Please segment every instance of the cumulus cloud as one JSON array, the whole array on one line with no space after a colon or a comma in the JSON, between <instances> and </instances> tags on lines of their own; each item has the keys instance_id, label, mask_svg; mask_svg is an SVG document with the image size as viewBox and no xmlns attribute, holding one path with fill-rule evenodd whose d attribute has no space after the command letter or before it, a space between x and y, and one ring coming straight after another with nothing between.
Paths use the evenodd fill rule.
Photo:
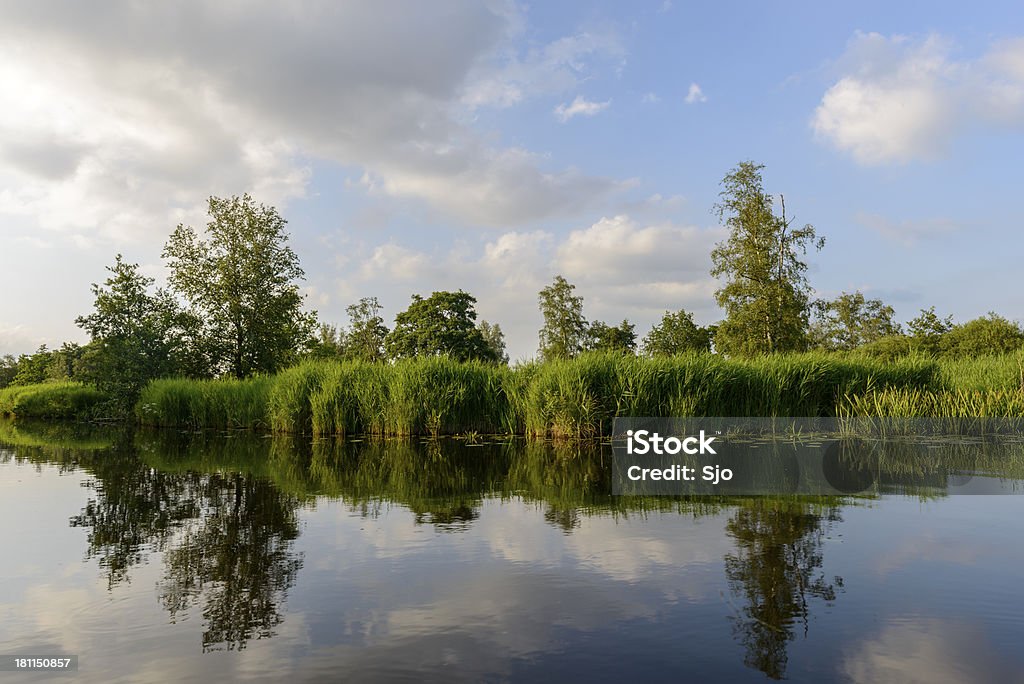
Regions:
<instances>
[{"instance_id":1,"label":"cumulus cloud","mask_svg":"<svg viewBox=\"0 0 1024 684\"><path fill-rule=\"evenodd\" d=\"M702 103L707 101L707 97L703 92L700 86L696 83L691 83L684 101L688 104Z\"/></svg>"},{"instance_id":2,"label":"cumulus cloud","mask_svg":"<svg viewBox=\"0 0 1024 684\"><path fill-rule=\"evenodd\" d=\"M1024 39L994 43L986 54L975 60L955 60L951 55L951 43L936 34L919 40L900 35L888 37L875 33L856 33L838 64L842 75L825 93L810 122L818 138L867 165L929 160L945 155L954 138L972 126L1020 127L1024 122Z\"/></svg>"},{"instance_id":3,"label":"cumulus cloud","mask_svg":"<svg viewBox=\"0 0 1024 684\"><path fill-rule=\"evenodd\" d=\"M470 126L463 113L485 102L516 102L536 88L571 87L586 71L586 59L618 49L610 36L587 32L557 40L528 56L509 55L507 46L524 20L515 4L449 0L439 3L400 2L385 14L371 2L305 3L297 7L268 2L241 5L194 2L142 5L126 1L88 7L75 3L5 5L0 18L0 89L13 94L0 113L0 213L49 230L93 230L115 240L146 239L151 232L163 236L176 221L202 222L204 196L249 191L278 206L305 193L314 160L324 160L365 170L381 193L424 202L468 223L502 225L572 212L614 190L618 184L573 170L549 170L538 155L498 144Z\"/></svg>"},{"instance_id":4,"label":"cumulus cloud","mask_svg":"<svg viewBox=\"0 0 1024 684\"><path fill-rule=\"evenodd\" d=\"M577 116L592 117L609 107L611 103L610 100L603 102L588 101L583 96L579 95L570 103L563 103L558 105L554 110L554 115L562 124Z\"/></svg>"}]
</instances>

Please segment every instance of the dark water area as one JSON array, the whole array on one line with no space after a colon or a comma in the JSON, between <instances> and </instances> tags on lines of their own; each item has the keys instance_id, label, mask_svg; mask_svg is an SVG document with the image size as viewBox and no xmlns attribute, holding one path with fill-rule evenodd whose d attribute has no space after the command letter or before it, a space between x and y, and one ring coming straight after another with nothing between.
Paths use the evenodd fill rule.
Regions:
<instances>
[{"instance_id":1,"label":"dark water area","mask_svg":"<svg viewBox=\"0 0 1024 684\"><path fill-rule=\"evenodd\" d=\"M941 478L925 478L881 494L844 497L612 497L609 446L459 441L314 441L240 434L144 432L2 422L0 440L0 654L79 655L76 673L0 673L3 681L164 682L175 681L601 681L1024 682L1024 495L951 495ZM1024 484L1023 453L1002 453L973 472L1011 492Z\"/></svg>"}]
</instances>

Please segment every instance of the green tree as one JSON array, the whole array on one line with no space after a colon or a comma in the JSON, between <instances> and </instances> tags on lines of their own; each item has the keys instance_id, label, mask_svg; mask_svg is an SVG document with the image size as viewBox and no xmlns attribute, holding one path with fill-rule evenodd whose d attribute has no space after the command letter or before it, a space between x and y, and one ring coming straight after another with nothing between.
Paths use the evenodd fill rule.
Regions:
<instances>
[{"instance_id":1,"label":"green tree","mask_svg":"<svg viewBox=\"0 0 1024 684\"><path fill-rule=\"evenodd\" d=\"M806 348L806 333L808 325L810 288L805 275L807 265L801 258L809 245L819 249L824 245L824 238L817 237L814 227L809 224L797 229L792 227L793 220L786 217L784 198L781 198L781 216L774 213L772 197L764 191L761 173L763 166L748 161L741 163L723 178L719 202L715 207L718 218L729 229L729 237L712 251L712 276L723 280L723 286L715 292L717 303L724 308L727 316L717 332L715 342L718 351L731 355L748 355L798 350Z\"/></svg>"},{"instance_id":2,"label":"green tree","mask_svg":"<svg viewBox=\"0 0 1024 684\"><path fill-rule=\"evenodd\" d=\"M376 297L366 297L347 307L347 311L350 321L350 326L345 338L345 354L347 358L359 359L372 362L382 361L385 357L385 340L389 332L380 314L382 307Z\"/></svg>"},{"instance_id":3,"label":"green tree","mask_svg":"<svg viewBox=\"0 0 1024 684\"><path fill-rule=\"evenodd\" d=\"M345 332L336 326L320 322L313 340L309 345L308 356L317 359L340 359L345 356L346 348Z\"/></svg>"},{"instance_id":4,"label":"green tree","mask_svg":"<svg viewBox=\"0 0 1024 684\"><path fill-rule=\"evenodd\" d=\"M942 337L953 328L952 315L941 319L935 312L935 307L933 306L928 309L920 309L920 315L908 321L908 328L914 350L934 355L938 353Z\"/></svg>"},{"instance_id":5,"label":"green tree","mask_svg":"<svg viewBox=\"0 0 1024 684\"><path fill-rule=\"evenodd\" d=\"M48 370L52 360L52 352L48 349L46 344L42 344L33 355L23 354L18 357L15 374L11 385L27 385L45 382L48 378Z\"/></svg>"},{"instance_id":6,"label":"green tree","mask_svg":"<svg viewBox=\"0 0 1024 684\"><path fill-rule=\"evenodd\" d=\"M636 342L635 325L624 319L619 326L611 326L601 321L597 321L589 325L587 349L593 351L606 351L633 354L636 349Z\"/></svg>"},{"instance_id":7,"label":"green tree","mask_svg":"<svg viewBox=\"0 0 1024 684\"><path fill-rule=\"evenodd\" d=\"M882 338L901 334L900 326L894 321L895 313L892 307L877 299L866 299L862 293L858 291L853 293L843 293L835 300L819 303L819 316L810 329L810 341L812 346L830 351L854 349Z\"/></svg>"},{"instance_id":8,"label":"green tree","mask_svg":"<svg viewBox=\"0 0 1024 684\"><path fill-rule=\"evenodd\" d=\"M276 371L292 362L309 342L315 325L315 314L302 312L303 297L297 284L304 276L298 257L289 245L285 221L273 207L257 203L247 194L240 197L210 198L206 239L201 239L193 228L179 225L165 246L163 254L171 271L170 281L173 288L185 298L204 323L204 336L208 342L214 369L227 371L239 378Z\"/></svg>"},{"instance_id":9,"label":"green tree","mask_svg":"<svg viewBox=\"0 0 1024 684\"><path fill-rule=\"evenodd\" d=\"M954 326L942 336L939 345L941 354L952 357L975 357L990 354L1000 354L1015 351L1024 347L1024 332L1019 325L990 311L987 317L981 317L960 325Z\"/></svg>"},{"instance_id":10,"label":"green tree","mask_svg":"<svg viewBox=\"0 0 1024 684\"><path fill-rule=\"evenodd\" d=\"M660 323L653 327L643 341L643 353L649 356L671 356L692 351L707 352L711 349L711 333L710 329L696 325L691 313L681 309L674 313L666 311Z\"/></svg>"},{"instance_id":11,"label":"green tree","mask_svg":"<svg viewBox=\"0 0 1024 684\"><path fill-rule=\"evenodd\" d=\"M0 388L8 387L12 383L18 372L18 361L12 354L7 354L0 358Z\"/></svg>"},{"instance_id":12,"label":"green tree","mask_svg":"<svg viewBox=\"0 0 1024 684\"><path fill-rule=\"evenodd\" d=\"M588 328L587 322L583 315L583 298L573 294L575 287L558 274L552 284L542 289L539 294L540 309L544 319L544 324L539 333L539 352L542 360L573 358L582 351L587 340Z\"/></svg>"},{"instance_id":13,"label":"green tree","mask_svg":"<svg viewBox=\"0 0 1024 684\"><path fill-rule=\"evenodd\" d=\"M152 379L176 373L175 353L183 347L182 315L173 298L163 289L150 294L154 279L141 275L138 264L128 264L119 253L114 265L106 268L111 274L103 285L93 284L94 308L92 313L76 318L76 324L88 332L93 340L87 355L81 358L83 379L110 394L114 408L122 413L130 410L143 386Z\"/></svg>"},{"instance_id":14,"label":"green tree","mask_svg":"<svg viewBox=\"0 0 1024 684\"><path fill-rule=\"evenodd\" d=\"M509 358L506 349L506 344L503 332L499 324L492 324L485 320L481 320L478 326L480 332L490 350L495 361L502 365L508 364Z\"/></svg>"},{"instance_id":15,"label":"green tree","mask_svg":"<svg viewBox=\"0 0 1024 684\"><path fill-rule=\"evenodd\" d=\"M413 295L412 302L408 308L396 316L394 329L387 336L385 344L388 355L392 358L406 358L418 356L447 356L460 361L476 360L495 361L494 355L475 323L476 315L474 307L476 299L468 293L460 290L456 292L438 291L425 299L418 295Z\"/></svg>"}]
</instances>

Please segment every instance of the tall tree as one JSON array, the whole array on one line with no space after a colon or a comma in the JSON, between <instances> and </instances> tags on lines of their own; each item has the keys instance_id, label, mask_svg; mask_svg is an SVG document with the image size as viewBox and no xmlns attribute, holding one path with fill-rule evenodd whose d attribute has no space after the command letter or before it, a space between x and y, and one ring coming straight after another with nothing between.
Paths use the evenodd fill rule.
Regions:
<instances>
[{"instance_id":1,"label":"tall tree","mask_svg":"<svg viewBox=\"0 0 1024 684\"><path fill-rule=\"evenodd\" d=\"M729 237L717 245L712 253L713 266L711 275L724 281L722 287L715 293L717 302L726 310L727 317L716 332L715 343L718 351L731 355L749 355L805 349L809 314L810 288L805 275L807 265L801 257L810 245L819 249L825 244L810 224L795 229L786 214L784 199L780 195L781 215L775 215L772 197L764 191L761 173L764 166L745 160L723 178L719 204L714 207L718 218L729 231Z\"/></svg>"},{"instance_id":2,"label":"tall tree","mask_svg":"<svg viewBox=\"0 0 1024 684\"><path fill-rule=\"evenodd\" d=\"M711 334L709 329L697 325L693 320L692 314L682 309L674 313L666 311L660 323L653 327L643 341L643 352L650 356L671 356L692 351L705 352L710 351L711 345Z\"/></svg>"},{"instance_id":3,"label":"tall tree","mask_svg":"<svg viewBox=\"0 0 1024 684\"><path fill-rule=\"evenodd\" d=\"M179 225L172 234L163 252L171 271L170 283L191 305L204 322L216 366L240 378L262 372L273 372L290 363L311 338L316 316L302 311L303 297L296 282L305 277L298 258L289 245L285 221L273 207L257 203L248 194L229 198L210 197L206 239L201 239L193 228Z\"/></svg>"},{"instance_id":4,"label":"tall tree","mask_svg":"<svg viewBox=\"0 0 1024 684\"><path fill-rule=\"evenodd\" d=\"M358 302L347 307L347 311L350 321L350 326L346 336L345 353L346 357L374 362L383 360L385 356L385 340L389 332L380 314L382 307L376 297L364 297Z\"/></svg>"},{"instance_id":5,"label":"tall tree","mask_svg":"<svg viewBox=\"0 0 1024 684\"><path fill-rule=\"evenodd\" d=\"M597 321L589 325L587 349L594 351L604 351L631 354L635 353L636 345L635 325L624 319L619 326L611 326L601 321Z\"/></svg>"},{"instance_id":6,"label":"tall tree","mask_svg":"<svg viewBox=\"0 0 1024 684\"><path fill-rule=\"evenodd\" d=\"M185 355L185 317L170 294L162 289L150 294L154 279L141 275L138 264L126 263L119 253L114 265L106 269L112 273L103 285L93 284L92 289L95 298L93 313L76 318L76 324L88 332L93 340L82 360L82 378L110 394L115 410L126 411L132 407L143 386L152 379L179 372L176 359Z\"/></svg>"},{"instance_id":7,"label":"tall tree","mask_svg":"<svg viewBox=\"0 0 1024 684\"><path fill-rule=\"evenodd\" d=\"M509 362L504 334L499 324L492 324L485 320L481 320L478 326L481 334L492 353L495 362L504 365Z\"/></svg>"},{"instance_id":8,"label":"tall tree","mask_svg":"<svg viewBox=\"0 0 1024 684\"><path fill-rule=\"evenodd\" d=\"M460 361L476 360L491 361L496 360L479 329L475 325L476 313L474 307L476 299L468 293L461 290L456 292L438 291L426 299L414 294L409 308L396 316L394 329L388 334L385 344L389 356L393 358L406 358L418 356L447 356Z\"/></svg>"},{"instance_id":9,"label":"tall tree","mask_svg":"<svg viewBox=\"0 0 1024 684\"><path fill-rule=\"evenodd\" d=\"M834 300L824 302L818 305L819 314L810 331L810 340L812 345L829 351L842 350L851 350L882 338L901 334L901 328L895 321L895 313L892 307L877 299L866 299L862 293L858 291L853 293L843 293Z\"/></svg>"},{"instance_id":10,"label":"tall tree","mask_svg":"<svg viewBox=\"0 0 1024 684\"><path fill-rule=\"evenodd\" d=\"M539 351L541 358L545 360L573 358L582 351L587 340L588 326L583 314L583 298L573 294L575 287L559 274L550 285L542 289L539 294L540 309L545 322L539 333Z\"/></svg>"}]
</instances>

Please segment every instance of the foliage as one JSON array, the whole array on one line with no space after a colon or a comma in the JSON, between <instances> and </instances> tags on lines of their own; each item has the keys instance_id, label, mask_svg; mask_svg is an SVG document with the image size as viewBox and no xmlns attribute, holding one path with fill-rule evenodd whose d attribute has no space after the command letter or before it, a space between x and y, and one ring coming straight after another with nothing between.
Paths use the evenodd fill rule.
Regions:
<instances>
[{"instance_id":1,"label":"foliage","mask_svg":"<svg viewBox=\"0 0 1024 684\"><path fill-rule=\"evenodd\" d=\"M472 295L460 290L456 292L438 291L426 299L414 294L409 308L396 316L394 330L389 333L385 342L388 355L395 359L423 356L446 356L459 361L479 360L496 361L494 353L475 324L476 314L474 307L476 300Z\"/></svg>"},{"instance_id":2,"label":"foliage","mask_svg":"<svg viewBox=\"0 0 1024 684\"><path fill-rule=\"evenodd\" d=\"M505 341L504 334L499 324L492 324L485 320L481 320L478 326L480 333L491 352L494 360L501 365L507 365L509 361Z\"/></svg>"},{"instance_id":3,"label":"foliage","mask_svg":"<svg viewBox=\"0 0 1024 684\"><path fill-rule=\"evenodd\" d=\"M908 328L915 351L933 355L939 352L940 342L943 336L953 328L952 317L940 318L935 312L934 306L926 310L921 308L920 315L908 321Z\"/></svg>"},{"instance_id":4,"label":"foliage","mask_svg":"<svg viewBox=\"0 0 1024 684\"><path fill-rule=\"evenodd\" d=\"M375 362L385 360L385 341L389 331L380 315L382 308L376 297L366 297L347 307L347 311L350 321L349 329L345 337L345 358Z\"/></svg>"},{"instance_id":5,"label":"foliage","mask_svg":"<svg viewBox=\"0 0 1024 684\"><path fill-rule=\"evenodd\" d=\"M588 329L587 322L583 315L583 298L573 294L575 287L559 274L552 284L542 289L539 294L540 310L544 319L544 324L539 333L539 353L542 360L565 359L576 357L583 350L586 342Z\"/></svg>"},{"instance_id":6,"label":"foliage","mask_svg":"<svg viewBox=\"0 0 1024 684\"><path fill-rule=\"evenodd\" d=\"M166 291L158 290L153 295L148 292L154 281L140 274L138 264L127 264L119 253L113 266L106 268L111 274L103 285L93 284L94 308L92 313L77 318L76 323L90 334L93 341L79 360L78 375L110 397L115 412L126 413L131 410L141 390L150 380L181 371L177 361L185 355L190 320Z\"/></svg>"},{"instance_id":7,"label":"foliage","mask_svg":"<svg viewBox=\"0 0 1024 684\"><path fill-rule=\"evenodd\" d=\"M748 161L741 163L723 178L721 200L715 207L719 219L729 229L729 237L713 249L711 275L725 282L715 294L718 304L726 310L727 317L717 332L714 342L718 351L731 356L739 356L800 350L806 347L810 289L805 276L807 265L800 257L810 245L820 249L824 243L810 224L798 229L791 228L792 220L786 217L784 199L781 216L774 213L772 199L763 189L761 166Z\"/></svg>"},{"instance_id":8,"label":"foliage","mask_svg":"<svg viewBox=\"0 0 1024 684\"><path fill-rule=\"evenodd\" d=\"M624 319L619 326L611 326L601 321L596 321L589 326L588 333L588 351L607 352L614 352L630 354L636 353L636 341L635 326Z\"/></svg>"},{"instance_id":9,"label":"foliage","mask_svg":"<svg viewBox=\"0 0 1024 684\"><path fill-rule=\"evenodd\" d=\"M317 436L364 433L377 436L479 433L525 434L538 438L575 438L608 434L614 416L803 416L834 415L843 398L886 388L938 389L936 362L917 359L888 363L818 353L733 360L710 354L689 354L672 357L645 358L615 353L586 353L575 359L509 367L479 362L462 363L446 357L420 357L383 365L356 361L307 362L276 375L245 380L156 380L144 390L135 413L144 424L198 428L267 427L276 432L311 433Z\"/></svg>"},{"instance_id":10,"label":"foliage","mask_svg":"<svg viewBox=\"0 0 1024 684\"><path fill-rule=\"evenodd\" d=\"M986 355L1008 353L1024 347L1024 330L1018 325L990 311L988 317L981 317L960 325L954 326L943 335L939 342L940 351L945 356L963 358L971 358Z\"/></svg>"},{"instance_id":11,"label":"foliage","mask_svg":"<svg viewBox=\"0 0 1024 684\"><path fill-rule=\"evenodd\" d=\"M95 417L98 409L108 398L98 389L75 382L49 382L39 384L10 386L0 390L0 415L10 415L19 418L35 418L77 420L86 420Z\"/></svg>"},{"instance_id":12,"label":"foliage","mask_svg":"<svg viewBox=\"0 0 1024 684\"><path fill-rule=\"evenodd\" d=\"M711 348L711 334L710 329L698 326L694 323L692 314L681 309L674 313L666 311L660 323L654 326L644 339L642 344L643 354L650 356L672 356L693 351L702 352L708 352Z\"/></svg>"},{"instance_id":13,"label":"foliage","mask_svg":"<svg viewBox=\"0 0 1024 684\"><path fill-rule=\"evenodd\" d=\"M842 293L837 299L819 303L819 316L812 326L810 332L810 342L813 347L829 351L850 350L876 341L882 338L895 336L901 334L900 326L894 321L895 313L892 307L877 299L866 299L862 293L858 291L853 293Z\"/></svg>"},{"instance_id":14,"label":"foliage","mask_svg":"<svg viewBox=\"0 0 1024 684\"><path fill-rule=\"evenodd\" d=\"M298 257L289 245L284 221L274 208L256 202L247 194L240 197L208 199L211 221L207 224L206 239L201 239L191 227L178 225L165 246L163 254L171 271L170 283L188 302L204 324L203 334L208 343L213 370L226 370L239 379L263 372L274 372L290 364L309 340L316 316L302 311L303 298L296 283L304 277Z\"/></svg>"}]
</instances>

